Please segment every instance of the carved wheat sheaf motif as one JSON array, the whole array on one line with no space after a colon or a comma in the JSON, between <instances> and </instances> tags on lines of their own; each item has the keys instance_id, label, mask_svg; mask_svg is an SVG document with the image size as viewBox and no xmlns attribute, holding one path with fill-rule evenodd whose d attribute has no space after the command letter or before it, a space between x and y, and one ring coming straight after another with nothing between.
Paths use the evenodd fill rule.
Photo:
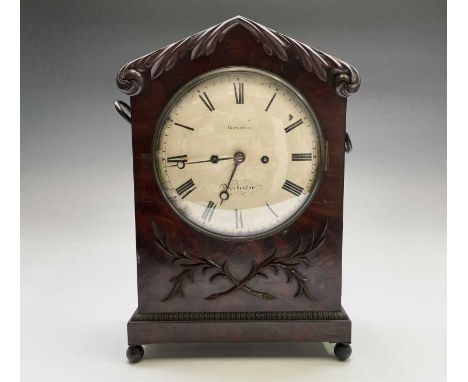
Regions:
<instances>
[{"instance_id":1,"label":"carved wheat sheaf motif","mask_svg":"<svg viewBox=\"0 0 468 382\"><path fill-rule=\"evenodd\" d=\"M145 80L144 73L149 70L151 79L155 79L163 73L168 71L190 52L191 61L202 56L208 56L214 52L218 44L222 41L229 30L239 25L245 28L262 46L267 55L277 57L281 60L287 62L290 57L298 60L306 71L314 73L320 79L325 82L331 77L335 85L336 92L339 96L346 97L353 93L357 92L360 86L360 78L357 70L347 63L321 51L293 39L242 16L237 16L142 57L129 63L122 67L117 76L117 85L125 93L129 95L137 95L143 89Z\"/></svg>"},{"instance_id":2,"label":"carved wheat sheaf motif","mask_svg":"<svg viewBox=\"0 0 468 382\"><path fill-rule=\"evenodd\" d=\"M319 247L324 243L327 226L327 221L317 233L313 231L311 236L305 242L301 239L290 253L279 255L277 249L273 250L271 254L261 262L252 261L250 269L244 277L240 279L236 278L230 271L228 261L219 262L210 256L199 256L191 254L186 251L176 251L169 248L165 239L154 222L152 223L156 244L168 255L172 258L171 263L178 266L179 272L169 280L172 284L170 292L161 301L168 301L176 297L185 297L184 289L189 282L193 283L194 278L197 273L203 277L209 277L209 281L213 282L218 278L224 278L232 284L231 288L206 296L206 300L213 300L223 297L240 290L253 296L266 299L274 299L275 296L267 292L253 289L247 284L256 277L261 277L267 279L272 276L278 276L282 271L286 276L286 283L296 281L297 288L294 297L303 296L310 300L315 300L307 284L309 280L298 268L302 266L307 268L311 267L310 258Z\"/></svg>"}]
</instances>

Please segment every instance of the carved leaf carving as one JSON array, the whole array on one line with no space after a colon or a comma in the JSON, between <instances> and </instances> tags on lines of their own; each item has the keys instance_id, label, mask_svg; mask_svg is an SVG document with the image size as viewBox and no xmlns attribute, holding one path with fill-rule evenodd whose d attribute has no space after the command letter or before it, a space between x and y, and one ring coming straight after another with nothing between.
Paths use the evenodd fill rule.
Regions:
<instances>
[{"instance_id":1,"label":"carved leaf carving","mask_svg":"<svg viewBox=\"0 0 468 382\"><path fill-rule=\"evenodd\" d=\"M208 56L214 52L218 44L233 27L240 25L250 32L257 42L261 43L266 54L270 56L275 56L286 62L292 57L300 62L306 71L314 73L321 80L325 82L330 78L334 81L336 92L339 96L346 97L353 93L357 92L360 86L360 78L357 70L348 64L334 57L284 35L242 16L237 16L149 54L131 62L122 67L117 76L117 85L125 93L132 96L140 93L145 83L145 72L150 71L150 78L154 79L173 68L176 63L190 53L191 61L203 56Z\"/></svg>"},{"instance_id":2,"label":"carved leaf carving","mask_svg":"<svg viewBox=\"0 0 468 382\"><path fill-rule=\"evenodd\" d=\"M327 221L316 235L314 231L305 244L301 238L292 252L279 256L276 248L268 257L259 263L252 261L250 269L243 278L237 279L231 272L227 261L220 263L211 257L193 255L185 251L174 251L168 247L165 239L154 222L152 224L156 242L160 249L172 258L170 263L179 265L180 271L169 280L172 284L171 290L162 301L167 301L177 297L184 297L184 288L186 281L193 282L195 273L199 270L203 278L208 272L212 271L208 282L213 282L220 277L229 281L233 285L226 290L208 295L205 299L214 300L228 295L236 291L241 290L255 297L270 299L275 299L273 295L267 292L257 291L247 285L254 277L270 278L268 271L271 271L270 275L278 276L282 271L285 275L287 284L295 280L297 287L294 297L303 296L310 300L315 300L308 286L309 279L297 269L301 265L308 269L311 265L309 258L323 244L328 223Z\"/></svg>"}]
</instances>

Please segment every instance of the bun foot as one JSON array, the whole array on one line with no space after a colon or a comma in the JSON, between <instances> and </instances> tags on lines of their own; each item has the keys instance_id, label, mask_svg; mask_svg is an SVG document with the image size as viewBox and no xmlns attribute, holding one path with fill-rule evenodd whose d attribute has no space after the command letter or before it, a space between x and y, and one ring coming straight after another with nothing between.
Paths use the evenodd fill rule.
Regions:
<instances>
[{"instance_id":1,"label":"bun foot","mask_svg":"<svg viewBox=\"0 0 468 382\"><path fill-rule=\"evenodd\" d=\"M343 361L347 360L350 356L352 352L352 348L351 348L350 344L342 343L336 343L335 347L334 348L334 353L338 360Z\"/></svg>"},{"instance_id":2,"label":"bun foot","mask_svg":"<svg viewBox=\"0 0 468 382\"><path fill-rule=\"evenodd\" d=\"M127 358L130 363L136 363L140 361L143 358L144 354L144 348L140 345L133 345L129 346L126 352L126 354Z\"/></svg>"}]
</instances>

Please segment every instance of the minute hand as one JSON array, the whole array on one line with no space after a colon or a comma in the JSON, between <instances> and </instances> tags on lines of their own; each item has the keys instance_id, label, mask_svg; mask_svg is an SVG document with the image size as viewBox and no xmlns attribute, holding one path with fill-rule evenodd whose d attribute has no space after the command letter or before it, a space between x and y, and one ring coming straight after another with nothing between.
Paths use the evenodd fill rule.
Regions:
<instances>
[{"instance_id":1,"label":"minute hand","mask_svg":"<svg viewBox=\"0 0 468 382\"><path fill-rule=\"evenodd\" d=\"M210 159L206 160L198 161L188 162L185 164L191 164L202 163L209 162L216 163L219 161L221 161L233 159L233 157L226 157L220 158L213 156Z\"/></svg>"},{"instance_id":2,"label":"minute hand","mask_svg":"<svg viewBox=\"0 0 468 382\"><path fill-rule=\"evenodd\" d=\"M169 158L168 162L177 162L175 163L177 164L165 166L168 167L179 167L177 168L182 169L184 168L186 164L190 164L205 163L210 162L214 164L220 161L228 160L231 159L235 159L232 157L226 157L220 158L216 155L212 155L210 159L206 160L199 161L187 162L185 158L187 156L182 156L171 158Z\"/></svg>"}]
</instances>

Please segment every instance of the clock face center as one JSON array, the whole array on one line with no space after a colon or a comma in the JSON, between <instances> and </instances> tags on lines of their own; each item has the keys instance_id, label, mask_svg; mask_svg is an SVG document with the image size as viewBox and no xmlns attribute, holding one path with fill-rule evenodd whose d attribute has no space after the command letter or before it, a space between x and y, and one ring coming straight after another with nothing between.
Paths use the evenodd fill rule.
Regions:
<instances>
[{"instance_id":1,"label":"clock face center","mask_svg":"<svg viewBox=\"0 0 468 382\"><path fill-rule=\"evenodd\" d=\"M155 131L153 150L155 171L159 187L171 207L193 228L224 239L252 239L267 236L284 228L297 218L312 199L319 182L323 166L323 142L319 125L311 108L296 89L279 78L265 71L242 67L231 67L207 73L195 79L183 87L171 100L162 114Z\"/></svg>"},{"instance_id":2,"label":"clock face center","mask_svg":"<svg viewBox=\"0 0 468 382\"><path fill-rule=\"evenodd\" d=\"M244 162L246 157L244 153L242 152L236 152L234 155L234 161L239 164L240 163Z\"/></svg>"}]
</instances>

